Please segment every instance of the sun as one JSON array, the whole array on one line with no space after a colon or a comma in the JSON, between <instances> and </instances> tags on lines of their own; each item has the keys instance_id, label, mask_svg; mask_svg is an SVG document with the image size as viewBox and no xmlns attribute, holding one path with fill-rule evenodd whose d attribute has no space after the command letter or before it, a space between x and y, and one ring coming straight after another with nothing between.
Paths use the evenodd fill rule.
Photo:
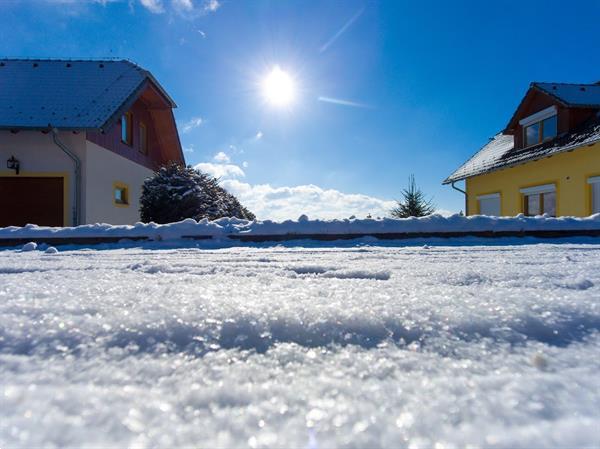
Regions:
<instances>
[{"instance_id":1,"label":"sun","mask_svg":"<svg viewBox=\"0 0 600 449\"><path fill-rule=\"evenodd\" d=\"M294 101L296 92L294 80L290 75L278 66L276 66L267 74L262 83L262 88L263 94L267 102L275 106L281 107L290 105Z\"/></svg>"}]
</instances>

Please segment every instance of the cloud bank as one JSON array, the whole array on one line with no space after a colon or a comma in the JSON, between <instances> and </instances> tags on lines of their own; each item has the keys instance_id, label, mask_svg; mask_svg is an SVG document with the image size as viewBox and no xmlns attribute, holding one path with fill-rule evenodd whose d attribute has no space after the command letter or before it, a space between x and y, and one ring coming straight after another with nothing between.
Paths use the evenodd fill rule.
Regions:
<instances>
[{"instance_id":1,"label":"cloud bank","mask_svg":"<svg viewBox=\"0 0 600 449\"><path fill-rule=\"evenodd\" d=\"M363 218L370 214L373 217L389 215L389 210L394 206L395 202L390 200L385 200L361 194L351 194L332 189L323 189L313 184L290 187L274 187L268 184L253 185L234 179L224 179L220 184L226 189L233 194L260 219L269 219L278 221L288 219L297 219L301 214L305 214L312 218L328 219L339 218L347 218L353 215L359 218Z\"/></svg>"},{"instance_id":2,"label":"cloud bank","mask_svg":"<svg viewBox=\"0 0 600 449\"><path fill-rule=\"evenodd\" d=\"M396 201L371 196L357 193L346 193L333 189L325 189L312 184L293 186L274 187L269 184L258 184L254 185L240 180L245 177L245 172L241 167L232 163L230 158L225 152L219 152L213 158L213 162L202 162L193 167L220 179L221 186L238 198L240 202L255 214L258 219L280 221L291 219L296 219L303 214L312 219L341 219L353 216L357 218L364 218L369 215L373 217L389 217L391 209L396 206ZM451 211L439 210L435 212L444 215L451 215ZM248 164L244 162L242 167L246 168Z\"/></svg>"}]
</instances>

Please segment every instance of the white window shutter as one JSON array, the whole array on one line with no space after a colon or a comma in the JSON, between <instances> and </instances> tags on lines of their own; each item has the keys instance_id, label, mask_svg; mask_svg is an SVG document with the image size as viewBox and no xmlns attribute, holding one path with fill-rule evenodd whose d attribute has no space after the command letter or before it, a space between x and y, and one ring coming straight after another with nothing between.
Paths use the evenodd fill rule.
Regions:
<instances>
[{"instance_id":1,"label":"white window shutter","mask_svg":"<svg viewBox=\"0 0 600 449\"><path fill-rule=\"evenodd\" d=\"M483 195L477 197L479 204L479 212L481 215L494 216L500 216L501 212L501 201L500 194L492 194L490 195Z\"/></svg>"}]
</instances>

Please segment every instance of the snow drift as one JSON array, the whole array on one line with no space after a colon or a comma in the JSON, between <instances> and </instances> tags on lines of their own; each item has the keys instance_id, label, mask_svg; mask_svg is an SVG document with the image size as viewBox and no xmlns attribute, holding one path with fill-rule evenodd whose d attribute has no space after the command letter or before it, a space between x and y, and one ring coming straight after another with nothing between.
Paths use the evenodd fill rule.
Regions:
<instances>
[{"instance_id":1,"label":"snow drift","mask_svg":"<svg viewBox=\"0 0 600 449\"><path fill-rule=\"evenodd\" d=\"M0 238L25 238L38 239L46 237L60 238L79 237L112 237L131 238L142 237L154 240L170 240L190 236L209 236L215 238L224 238L228 236L301 234L299 235L330 234L358 235L394 233L424 233L483 232L487 231L504 232L578 230L600 230L600 213L586 218L568 217L551 218L546 216L528 217L521 215L514 217L461 216L457 215L446 217L437 214L421 218L389 219L310 220L303 215L298 221L289 220L281 222L266 221L251 221L234 218L224 218L212 221L188 219L171 224L139 223L132 225L120 225L98 224L59 228L33 226L0 228Z\"/></svg>"}]
</instances>

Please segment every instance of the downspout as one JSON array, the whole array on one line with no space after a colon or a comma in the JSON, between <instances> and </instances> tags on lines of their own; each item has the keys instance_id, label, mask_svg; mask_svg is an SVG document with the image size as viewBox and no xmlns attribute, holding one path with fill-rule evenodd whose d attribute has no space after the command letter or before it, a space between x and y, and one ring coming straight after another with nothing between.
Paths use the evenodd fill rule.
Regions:
<instances>
[{"instance_id":1,"label":"downspout","mask_svg":"<svg viewBox=\"0 0 600 449\"><path fill-rule=\"evenodd\" d=\"M457 181L453 181L451 184L451 186L453 189L458 191L464 194L465 198L465 216L467 216L469 215L468 208L468 196L467 192L455 186L455 182Z\"/></svg>"},{"instance_id":2,"label":"downspout","mask_svg":"<svg viewBox=\"0 0 600 449\"><path fill-rule=\"evenodd\" d=\"M58 131L56 128L52 128L52 135L54 143L73 161L75 168L74 167L75 181L75 199L73 207L73 213L72 218L73 226L78 226L80 223L80 213L81 191L81 160L58 139Z\"/></svg>"}]
</instances>

